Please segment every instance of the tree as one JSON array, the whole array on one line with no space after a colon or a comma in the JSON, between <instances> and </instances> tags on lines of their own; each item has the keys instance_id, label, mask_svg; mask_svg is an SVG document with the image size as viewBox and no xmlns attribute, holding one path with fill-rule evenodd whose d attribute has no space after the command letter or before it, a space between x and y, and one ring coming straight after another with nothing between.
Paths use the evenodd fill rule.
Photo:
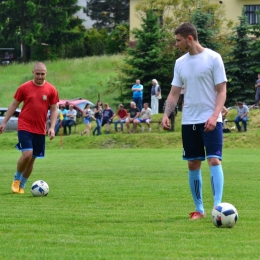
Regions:
<instances>
[{"instance_id":1,"label":"tree","mask_svg":"<svg viewBox=\"0 0 260 260\"><path fill-rule=\"evenodd\" d=\"M259 24L250 25L250 35L254 36L254 39L251 45L251 60L252 60L254 64L252 67L253 70L258 73L260 72L260 35L260 24L258 23ZM258 21L260 21L260 11L256 11L256 13L258 17Z\"/></svg>"},{"instance_id":2,"label":"tree","mask_svg":"<svg viewBox=\"0 0 260 260\"><path fill-rule=\"evenodd\" d=\"M93 27L98 28L106 28L110 31L118 25L118 24L123 23L128 23L129 21L129 0L120 0L122 1L114 0L91 0L87 3L85 11L86 13L91 19L96 21L93 25Z\"/></svg>"},{"instance_id":3,"label":"tree","mask_svg":"<svg viewBox=\"0 0 260 260\"><path fill-rule=\"evenodd\" d=\"M225 18L224 6L219 4L213 4L206 0L142 0L136 6L136 11L142 15L142 12L146 12L150 9L155 10L161 19L161 23L164 28L168 33L169 42L174 40L174 30L183 22L189 21L195 23L200 34L199 39L201 44L206 43L207 47L211 46L214 49L219 49L221 44L220 54L224 54L229 49L230 45L227 44L227 38L230 32L233 22ZM206 22L207 26L202 23Z\"/></svg>"},{"instance_id":4,"label":"tree","mask_svg":"<svg viewBox=\"0 0 260 260\"><path fill-rule=\"evenodd\" d=\"M129 38L129 25L127 24L119 24L121 25L117 25L115 29L108 35L107 42L107 54L116 54L125 51L128 46Z\"/></svg>"},{"instance_id":5,"label":"tree","mask_svg":"<svg viewBox=\"0 0 260 260\"><path fill-rule=\"evenodd\" d=\"M19 32L23 53L23 60L28 61L30 57L30 46L39 45L42 43L46 43L51 45L60 46L79 39L84 35L72 31L73 26L81 23L81 19L71 19L72 15L76 13L81 7L76 6L77 0L31 0L0 0L0 33L6 40Z\"/></svg>"},{"instance_id":6,"label":"tree","mask_svg":"<svg viewBox=\"0 0 260 260\"><path fill-rule=\"evenodd\" d=\"M144 85L144 92L143 101L150 103L151 96L150 93L152 79L156 78L162 87L163 98L166 98L170 90L173 72L173 66L175 59L175 53L172 48L172 45L169 46L167 41L165 40L166 36L165 32L160 26L158 22L158 17L153 10L149 10L142 19L141 29L136 29L132 31L133 35L136 40L136 46L133 48L128 48L124 66L119 69L119 77L109 82L110 88L107 90L112 92L116 88L121 88L121 94L116 100L122 102L130 102L132 98L132 93L131 88L136 79L140 79L142 84ZM160 102L160 111L164 103Z\"/></svg>"},{"instance_id":7,"label":"tree","mask_svg":"<svg viewBox=\"0 0 260 260\"><path fill-rule=\"evenodd\" d=\"M91 56L104 55L106 52L106 42L108 35L108 34L106 29L100 29L92 28L88 30L87 29L86 37L85 35L84 42L86 50L86 54L89 56Z\"/></svg>"},{"instance_id":8,"label":"tree","mask_svg":"<svg viewBox=\"0 0 260 260\"><path fill-rule=\"evenodd\" d=\"M191 18L191 23L192 23L196 26L198 34L199 41L202 46L217 51L222 47L222 44L214 39L215 35L219 35L219 28L217 27L211 27L214 22L214 15L213 15L209 12L204 12L200 9L199 9L192 11Z\"/></svg>"},{"instance_id":9,"label":"tree","mask_svg":"<svg viewBox=\"0 0 260 260\"><path fill-rule=\"evenodd\" d=\"M225 66L228 79L227 90L227 99L226 103L229 105L234 105L237 101L241 101L247 103L252 103L254 99L254 84L253 80L255 72L251 69L254 64L254 61L251 56L252 48L251 49L252 39L247 35L250 35L250 26L248 25L247 18L244 14L244 9L242 14L239 18L239 25L233 28L233 33L229 39L232 49L228 56L227 62L225 62Z\"/></svg>"}]
</instances>

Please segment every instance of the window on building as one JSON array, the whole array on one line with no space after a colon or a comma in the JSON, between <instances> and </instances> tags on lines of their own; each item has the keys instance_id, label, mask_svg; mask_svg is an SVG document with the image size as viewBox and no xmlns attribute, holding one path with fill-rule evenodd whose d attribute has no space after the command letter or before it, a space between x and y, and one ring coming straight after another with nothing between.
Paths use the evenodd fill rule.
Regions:
<instances>
[{"instance_id":1,"label":"window on building","mask_svg":"<svg viewBox=\"0 0 260 260\"><path fill-rule=\"evenodd\" d=\"M260 5L245 5L245 15L246 15L248 19L248 23L251 24L257 24L259 23L258 14L255 12L259 10L260 12Z\"/></svg>"}]
</instances>

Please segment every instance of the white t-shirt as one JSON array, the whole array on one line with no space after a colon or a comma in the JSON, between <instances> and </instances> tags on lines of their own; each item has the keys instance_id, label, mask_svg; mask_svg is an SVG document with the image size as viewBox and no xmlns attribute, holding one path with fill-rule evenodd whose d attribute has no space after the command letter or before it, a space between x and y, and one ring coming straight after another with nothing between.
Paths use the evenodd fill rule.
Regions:
<instances>
[{"instance_id":1,"label":"white t-shirt","mask_svg":"<svg viewBox=\"0 0 260 260\"><path fill-rule=\"evenodd\" d=\"M67 120L72 120L76 121L76 119L77 111L74 109L70 110L68 110L67 115L68 116L68 115L72 115L73 117L74 118L68 117L67 118Z\"/></svg>"},{"instance_id":2,"label":"white t-shirt","mask_svg":"<svg viewBox=\"0 0 260 260\"><path fill-rule=\"evenodd\" d=\"M152 110L148 107L147 109L143 108L141 112L141 117L142 119L146 119L150 118L152 114Z\"/></svg>"},{"instance_id":3,"label":"white t-shirt","mask_svg":"<svg viewBox=\"0 0 260 260\"><path fill-rule=\"evenodd\" d=\"M247 106L245 105L244 104L242 108L238 107L238 116L240 116L244 115L244 114L249 112L249 110Z\"/></svg>"},{"instance_id":4,"label":"white t-shirt","mask_svg":"<svg viewBox=\"0 0 260 260\"><path fill-rule=\"evenodd\" d=\"M224 65L221 56L217 53L209 49L205 48L204 51L196 55L191 55L188 53L176 60L174 71L174 77L172 83L173 86L181 87L185 84L184 104L182 114L182 124L194 124L205 123L212 115L215 109L217 94L214 86L227 81ZM220 112L217 122L222 122L222 116Z\"/></svg>"}]
</instances>

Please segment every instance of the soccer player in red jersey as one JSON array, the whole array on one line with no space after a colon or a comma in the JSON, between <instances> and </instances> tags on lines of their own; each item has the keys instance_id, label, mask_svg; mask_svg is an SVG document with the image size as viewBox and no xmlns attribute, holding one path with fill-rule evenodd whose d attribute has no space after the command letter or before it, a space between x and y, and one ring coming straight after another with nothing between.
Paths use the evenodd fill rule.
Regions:
<instances>
[{"instance_id":1,"label":"soccer player in red jersey","mask_svg":"<svg viewBox=\"0 0 260 260\"><path fill-rule=\"evenodd\" d=\"M45 80L47 72L45 64L41 62L36 63L32 72L34 77L33 80L26 82L19 87L14 95L14 99L9 106L5 117L0 127L0 135L4 132L6 124L11 117L22 102L23 104L18 120L18 143L15 147L22 152L22 154L17 163L17 168L11 188L13 193L18 193L23 194L25 185L32 172L35 158L43 158L45 150L46 118L48 110L50 107L51 117L50 116L51 126L48 132L48 134L51 140L55 137L55 132L54 130L56 121L58 116L57 107L57 103L59 100L58 93L55 87Z\"/></svg>"}]
</instances>

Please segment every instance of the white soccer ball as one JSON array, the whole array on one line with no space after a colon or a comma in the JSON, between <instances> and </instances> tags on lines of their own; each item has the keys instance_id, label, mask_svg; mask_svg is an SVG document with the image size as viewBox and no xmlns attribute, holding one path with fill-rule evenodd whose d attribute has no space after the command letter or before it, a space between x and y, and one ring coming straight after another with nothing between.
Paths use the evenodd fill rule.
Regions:
<instances>
[{"instance_id":1,"label":"white soccer ball","mask_svg":"<svg viewBox=\"0 0 260 260\"><path fill-rule=\"evenodd\" d=\"M32 195L36 197L43 196L47 196L49 192L49 187L47 183L44 181L42 180L38 180L34 182L31 187L31 191Z\"/></svg>"},{"instance_id":2,"label":"white soccer ball","mask_svg":"<svg viewBox=\"0 0 260 260\"><path fill-rule=\"evenodd\" d=\"M212 221L215 226L219 228L232 228L236 223L238 219L238 214L237 210L232 204L228 203L220 203L213 208L212 213Z\"/></svg>"}]
</instances>

